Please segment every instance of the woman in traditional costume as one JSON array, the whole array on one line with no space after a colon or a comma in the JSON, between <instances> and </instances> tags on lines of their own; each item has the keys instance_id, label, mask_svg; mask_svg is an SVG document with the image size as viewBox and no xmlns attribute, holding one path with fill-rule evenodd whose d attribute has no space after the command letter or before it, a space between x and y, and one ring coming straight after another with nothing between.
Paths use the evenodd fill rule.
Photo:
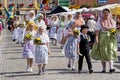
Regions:
<instances>
[{"instance_id":1,"label":"woman in traditional costume","mask_svg":"<svg viewBox=\"0 0 120 80\"><path fill-rule=\"evenodd\" d=\"M105 73L106 71L106 63L108 60L110 68L109 72L111 73L116 71L115 70L113 67L113 60L116 60L117 58L117 47L115 34L116 30L115 32L116 28L116 22L112 19L111 14L109 9L104 9L102 12L102 16L100 16L99 20L98 18L96 33L96 42L93 46L93 49L91 51L91 57L96 60L101 60L102 66L102 72Z\"/></svg>"},{"instance_id":2,"label":"woman in traditional costume","mask_svg":"<svg viewBox=\"0 0 120 80\"><path fill-rule=\"evenodd\" d=\"M65 28L67 23L66 22L66 17L64 16L62 16L59 22L59 26L57 30L57 41L60 43L62 39L63 35L63 32ZM61 49L63 47L62 43L61 45Z\"/></svg>"}]
</instances>

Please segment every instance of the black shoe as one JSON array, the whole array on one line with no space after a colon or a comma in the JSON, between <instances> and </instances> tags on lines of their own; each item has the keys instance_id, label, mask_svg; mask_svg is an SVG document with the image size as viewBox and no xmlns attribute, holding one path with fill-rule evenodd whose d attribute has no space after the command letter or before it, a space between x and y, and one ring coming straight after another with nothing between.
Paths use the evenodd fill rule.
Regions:
<instances>
[{"instance_id":1,"label":"black shoe","mask_svg":"<svg viewBox=\"0 0 120 80\"><path fill-rule=\"evenodd\" d=\"M104 70L102 70L102 73L106 73L106 71Z\"/></svg>"},{"instance_id":2,"label":"black shoe","mask_svg":"<svg viewBox=\"0 0 120 80\"><path fill-rule=\"evenodd\" d=\"M90 74L94 72L93 71L91 68L89 71Z\"/></svg>"},{"instance_id":3,"label":"black shoe","mask_svg":"<svg viewBox=\"0 0 120 80\"><path fill-rule=\"evenodd\" d=\"M15 42L15 39L13 39L13 42Z\"/></svg>"},{"instance_id":4,"label":"black shoe","mask_svg":"<svg viewBox=\"0 0 120 80\"><path fill-rule=\"evenodd\" d=\"M78 73L81 73L81 71L78 71Z\"/></svg>"},{"instance_id":5,"label":"black shoe","mask_svg":"<svg viewBox=\"0 0 120 80\"><path fill-rule=\"evenodd\" d=\"M68 64L68 68L72 67L70 66L72 65Z\"/></svg>"},{"instance_id":6,"label":"black shoe","mask_svg":"<svg viewBox=\"0 0 120 80\"><path fill-rule=\"evenodd\" d=\"M42 68L42 71L44 75L45 73L45 68Z\"/></svg>"},{"instance_id":7,"label":"black shoe","mask_svg":"<svg viewBox=\"0 0 120 80\"><path fill-rule=\"evenodd\" d=\"M109 72L111 73L115 72L115 69L110 69Z\"/></svg>"},{"instance_id":8,"label":"black shoe","mask_svg":"<svg viewBox=\"0 0 120 80\"><path fill-rule=\"evenodd\" d=\"M82 69L80 69L79 68L78 73L81 73Z\"/></svg>"},{"instance_id":9,"label":"black shoe","mask_svg":"<svg viewBox=\"0 0 120 80\"><path fill-rule=\"evenodd\" d=\"M62 49L63 49L63 46L59 47Z\"/></svg>"},{"instance_id":10,"label":"black shoe","mask_svg":"<svg viewBox=\"0 0 120 80\"><path fill-rule=\"evenodd\" d=\"M75 71L77 69L72 68L72 71Z\"/></svg>"}]
</instances>

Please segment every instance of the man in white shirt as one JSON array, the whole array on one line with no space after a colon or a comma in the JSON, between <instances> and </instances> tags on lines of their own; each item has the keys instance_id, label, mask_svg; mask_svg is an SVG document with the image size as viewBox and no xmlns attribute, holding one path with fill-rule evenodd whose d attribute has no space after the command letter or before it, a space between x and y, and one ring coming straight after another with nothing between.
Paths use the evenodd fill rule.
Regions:
<instances>
[{"instance_id":1,"label":"man in white shirt","mask_svg":"<svg viewBox=\"0 0 120 80\"><path fill-rule=\"evenodd\" d=\"M92 46L95 40L95 32L96 26L97 24L95 20L94 19L96 18L92 15L91 14L89 21L88 19L87 25L89 28L88 34L90 35L91 40L90 45L92 49Z\"/></svg>"}]
</instances>

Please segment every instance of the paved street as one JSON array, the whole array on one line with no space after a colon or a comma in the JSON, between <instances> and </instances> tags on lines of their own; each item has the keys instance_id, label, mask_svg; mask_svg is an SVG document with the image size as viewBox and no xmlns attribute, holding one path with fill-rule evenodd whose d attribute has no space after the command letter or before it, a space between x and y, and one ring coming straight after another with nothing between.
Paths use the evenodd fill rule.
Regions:
<instances>
[{"instance_id":1,"label":"paved street","mask_svg":"<svg viewBox=\"0 0 120 80\"><path fill-rule=\"evenodd\" d=\"M54 47L56 46L51 46L51 51L52 51L50 55L49 56L49 63L46 68L47 68L46 73L47 74L41 75L37 75L38 71L36 70L38 69L36 64L34 62L33 69L33 73L27 73L25 72L26 66L26 60L24 59L22 59L22 53L21 55L22 49L22 48L20 44L16 44L15 42L12 42L12 37L10 32L6 30L3 31L3 37L1 42L0 40L0 78L1 78L0 80L120 80L120 60L118 59L117 63L116 61L114 66L116 70L116 72L112 74L111 75L108 71L109 71L108 62L107 64L107 73L101 73L101 66L100 61L98 61L92 60L93 68L94 72L95 73L91 74L88 73L86 61L84 61L83 69L82 73L78 74L77 71L71 71L71 70L67 68L67 60L62 54L62 49L61 51L60 46ZM77 68L77 61L76 63L76 70Z\"/></svg>"}]
</instances>

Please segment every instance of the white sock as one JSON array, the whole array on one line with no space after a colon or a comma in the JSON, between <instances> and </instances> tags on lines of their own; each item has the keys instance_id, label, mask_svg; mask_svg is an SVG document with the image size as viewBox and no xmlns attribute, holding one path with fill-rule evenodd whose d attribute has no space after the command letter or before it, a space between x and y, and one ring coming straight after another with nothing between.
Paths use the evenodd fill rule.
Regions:
<instances>
[{"instance_id":1,"label":"white sock","mask_svg":"<svg viewBox=\"0 0 120 80\"><path fill-rule=\"evenodd\" d=\"M113 60L110 60L109 63L110 69L113 69Z\"/></svg>"}]
</instances>

